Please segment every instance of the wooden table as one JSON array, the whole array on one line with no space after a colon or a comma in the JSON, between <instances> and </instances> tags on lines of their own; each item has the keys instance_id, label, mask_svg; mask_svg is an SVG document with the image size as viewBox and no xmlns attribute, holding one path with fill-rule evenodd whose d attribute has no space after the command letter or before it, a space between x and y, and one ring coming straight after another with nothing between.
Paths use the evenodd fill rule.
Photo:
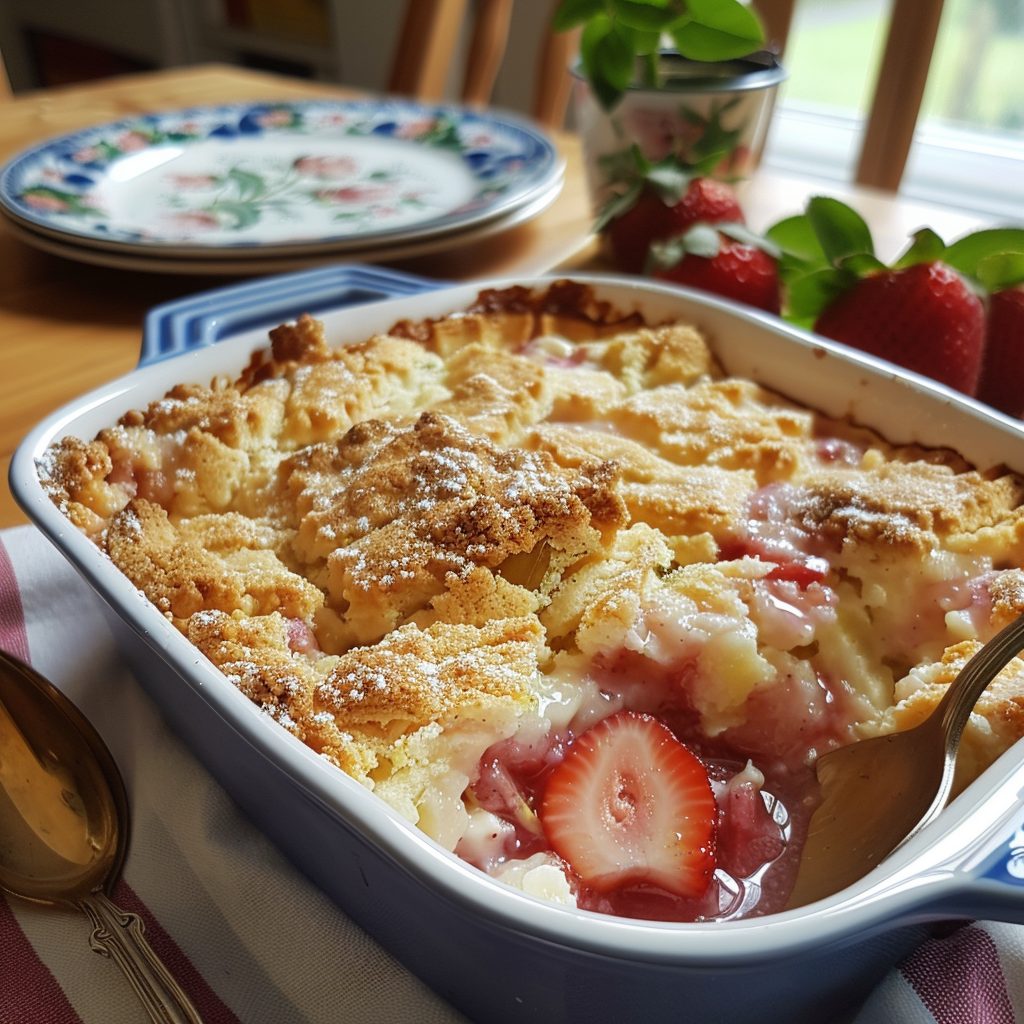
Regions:
<instances>
[{"instance_id":1,"label":"wooden table","mask_svg":"<svg viewBox=\"0 0 1024 1024\"><path fill-rule=\"evenodd\" d=\"M26 431L45 414L91 388L131 369L137 360L144 313L155 304L230 282L226 279L147 274L89 266L39 252L13 236L0 217L0 335L3 347L3 369L0 384L0 469L5 479L11 454ZM206 66L146 74L30 94L0 104L0 163L24 148L52 136L136 114L206 104L345 95L342 88L223 66ZM404 270L451 280L545 272L550 269L600 265L589 229L590 217L579 140L567 132L554 138L567 163L565 187L556 202L533 221L502 235L448 252L394 264ZM893 255L912 230L928 223L950 239L978 225L974 218L859 190L816 187L807 181L761 172L744 186L743 202L752 226L759 229L802 208L808 195L820 190L847 199L869 219L882 255ZM0 527L25 521L4 486L0 492Z\"/></svg>"}]
</instances>

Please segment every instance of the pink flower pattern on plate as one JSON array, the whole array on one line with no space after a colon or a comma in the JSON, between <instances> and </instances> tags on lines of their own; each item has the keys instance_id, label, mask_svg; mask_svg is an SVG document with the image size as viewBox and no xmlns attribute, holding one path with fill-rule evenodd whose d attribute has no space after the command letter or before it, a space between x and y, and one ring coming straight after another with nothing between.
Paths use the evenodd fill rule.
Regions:
<instances>
[{"instance_id":1,"label":"pink flower pattern on plate","mask_svg":"<svg viewBox=\"0 0 1024 1024\"><path fill-rule=\"evenodd\" d=\"M358 173L359 167L357 160L347 156L327 155L308 155L296 158L293 163L294 168L299 174L320 179L352 177Z\"/></svg>"}]
</instances>

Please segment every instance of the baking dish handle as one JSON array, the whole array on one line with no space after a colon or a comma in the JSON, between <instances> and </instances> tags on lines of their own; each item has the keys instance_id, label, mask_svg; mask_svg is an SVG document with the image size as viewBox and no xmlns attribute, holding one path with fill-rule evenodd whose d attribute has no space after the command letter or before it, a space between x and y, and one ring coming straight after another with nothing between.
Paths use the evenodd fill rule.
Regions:
<instances>
[{"instance_id":1,"label":"baking dish handle","mask_svg":"<svg viewBox=\"0 0 1024 1024\"><path fill-rule=\"evenodd\" d=\"M257 327L268 329L306 312L315 316L325 311L434 290L444 286L446 282L385 268L358 264L339 264L318 269L271 276L185 297L154 307L146 316L138 366L143 366L211 345Z\"/></svg>"},{"instance_id":2,"label":"baking dish handle","mask_svg":"<svg viewBox=\"0 0 1024 1024\"><path fill-rule=\"evenodd\" d=\"M1024 803L1016 801L1013 806L1006 808L989 830L983 826L975 833L973 842L965 843L959 857L946 862L952 869L950 884L938 908L957 916L1024 924ZM979 843L978 838L985 833L989 836Z\"/></svg>"}]
</instances>

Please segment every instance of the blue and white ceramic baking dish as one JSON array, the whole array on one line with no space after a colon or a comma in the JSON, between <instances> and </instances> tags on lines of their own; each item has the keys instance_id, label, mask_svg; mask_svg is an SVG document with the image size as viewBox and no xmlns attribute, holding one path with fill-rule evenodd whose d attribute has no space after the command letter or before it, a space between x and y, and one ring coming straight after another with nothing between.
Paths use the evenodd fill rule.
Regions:
<instances>
[{"instance_id":1,"label":"blue and white ceramic baking dish","mask_svg":"<svg viewBox=\"0 0 1024 1024\"><path fill-rule=\"evenodd\" d=\"M215 374L237 372L264 341L263 331L249 330L235 338L142 368L89 394L44 420L25 440L12 462L11 486L22 507L104 598L140 682L229 793L309 877L419 976L473 1019L485 1022L721 1022L725 1024L826 1021L860 1001L884 972L925 936L930 922L954 916L1024 921L1024 766L1019 747L1010 751L954 802L938 820L862 881L818 904L762 919L691 925L624 920L550 905L498 884L431 842L362 787L330 766L259 711L191 647L90 542L76 532L46 498L38 481L35 461L49 444L68 432L85 438L182 381L208 382ZM615 278L581 278L624 313L637 308L651 319L684 318L704 327L727 370L753 378L815 408L873 426L892 441L953 447L981 468L1002 464L1024 471L1024 428L927 381L793 330L776 319L678 289ZM320 308L330 338L339 344L359 340L404 318L434 317L467 306L485 284L478 283L337 311ZM545 285L539 281L485 283Z\"/></svg>"}]
</instances>

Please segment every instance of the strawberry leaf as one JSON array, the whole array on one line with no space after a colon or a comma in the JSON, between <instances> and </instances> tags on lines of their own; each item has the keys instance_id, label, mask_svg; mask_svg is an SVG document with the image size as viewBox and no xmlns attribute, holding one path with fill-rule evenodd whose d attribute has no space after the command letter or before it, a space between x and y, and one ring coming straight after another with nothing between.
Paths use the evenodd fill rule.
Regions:
<instances>
[{"instance_id":1,"label":"strawberry leaf","mask_svg":"<svg viewBox=\"0 0 1024 1024\"><path fill-rule=\"evenodd\" d=\"M816 269L825 269L828 265L828 260L809 218L801 213L778 222L767 230L765 237L780 249L780 272L785 280L795 276L802 276Z\"/></svg>"},{"instance_id":2,"label":"strawberry leaf","mask_svg":"<svg viewBox=\"0 0 1024 1024\"><path fill-rule=\"evenodd\" d=\"M886 269L886 265L873 254L863 253L858 253L838 261L837 265L840 269L849 273L855 278L863 277Z\"/></svg>"},{"instance_id":3,"label":"strawberry leaf","mask_svg":"<svg viewBox=\"0 0 1024 1024\"><path fill-rule=\"evenodd\" d=\"M808 329L812 328L820 313L848 288L855 278L852 273L834 268L826 268L813 271L788 283L786 306L786 319Z\"/></svg>"},{"instance_id":4,"label":"strawberry leaf","mask_svg":"<svg viewBox=\"0 0 1024 1024\"><path fill-rule=\"evenodd\" d=\"M968 277L980 280L979 271L980 264L989 257L1009 253L1024 253L1024 228L997 228L978 231L956 241L948 247L943 260Z\"/></svg>"},{"instance_id":5,"label":"strawberry leaf","mask_svg":"<svg viewBox=\"0 0 1024 1024\"><path fill-rule=\"evenodd\" d=\"M682 237L684 242L687 253L710 259L719 253L721 246L719 233L715 226L708 224L696 224L687 230Z\"/></svg>"},{"instance_id":6,"label":"strawberry leaf","mask_svg":"<svg viewBox=\"0 0 1024 1024\"><path fill-rule=\"evenodd\" d=\"M634 144L627 149L621 150L599 157L598 161L606 180L612 182L631 181L643 179L651 169L651 164L643 154L638 145Z\"/></svg>"},{"instance_id":7,"label":"strawberry leaf","mask_svg":"<svg viewBox=\"0 0 1024 1024\"><path fill-rule=\"evenodd\" d=\"M834 265L846 257L861 254L873 254L874 248L870 230L861 216L846 204L829 197L817 196L810 200L807 207L807 215L827 260Z\"/></svg>"},{"instance_id":8,"label":"strawberry leaf","mask_svg":"<svg viewBox=\"0 0 1024 1024\"><path fill-rule=\"evenodd\" d=\"M680 235L667 239L653 242L650 247L644 272L648 272L652 269L666 269L676 266L686 255L685 243Z\"/></svg>"},{"instance_id":9,"label":"strawberry leaf","mask_svg":"<svg viewBox=\"0 0 1024 1024\"><path fill-rule=\"evenodd\" d=\"M626 191L620 194L613 195L604 205L598 214L593 225L593 231L600 233L612 222L623 215L634 206L642 191L642 183L638 181L630 185Z\"/></svg>"},{"instance_id":10,"label":"strawberry leaf","mask_svg":"<svg viewBox=\"0 0 1024 1024\"><path fill-rule=\"evenodd\" d=\"M928 227L915 232L910 246L897 260L893 265L894 269L903 269L917 264L934 262L943 258L946 252L946 245L940 236Z\"/></svg>"},{"instance_id":11,"label":"strawberry leaf","mask_svg":"<svg viewBox=\"0 0 1024 1024\"><path fill-rule=\"evenodd\" d=\"M1024 283L1024 252L1004 252L983 258L977 266L976 278L988 292L997 292Z\"/></svg>"},{"instance_id":12,"label":"strawberry leaf","mask_svg":"<svg viewBox=\"0 0 1024 1024\"><path fill-rule=\"evenodd\" d=\"M709 259L718 255L721 247L721 240L716 226L702 223L693 226L682 234L651 243L646 269L666 269L676 266L688 255L694 255Z\"/></svg>"},{"instance_id":13,"label":"strawberry leaf","mask_svg":"<svg viewBox=\"0 0 1024 1024\"><path fill-rule=\"evenodd\" d=\"M693 176L675 160L669 158L652 166L646 174L646 180L655 190L666 206L672 206L679 202L686 191Z\"/></svg>"},{"instance_id":14,"label":"strawberry leaf","mask_svg":"<svg viewBox=\"0 0 1024 1024\"><path fill-rule=\"evenodd\" d=\"M712 225L717 231L743 244L762 250L777 261L783 255L780 247L771 240L753 231L742 224L734 222L723 222Z\"/></svg>"}]
</instances>

